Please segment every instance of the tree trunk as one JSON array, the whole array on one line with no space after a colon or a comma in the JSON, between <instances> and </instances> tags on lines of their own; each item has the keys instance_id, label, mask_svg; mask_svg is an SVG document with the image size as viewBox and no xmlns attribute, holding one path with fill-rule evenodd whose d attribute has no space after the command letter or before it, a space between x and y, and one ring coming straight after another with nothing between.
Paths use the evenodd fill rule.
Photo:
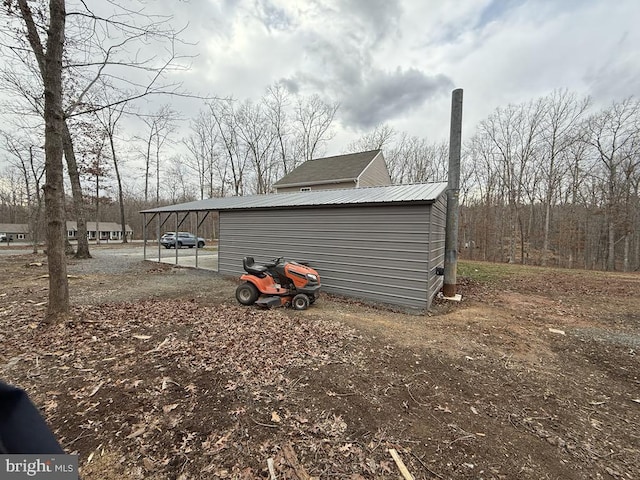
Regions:
<instances>
[{"instance_id":1,"label":"tree trunk","mask_svg":"<svg viewBox=\"0 0 640 480\"><path fill-rule=\"evenodd\" d=\"M634 271L636 271L640 269L640 238L639 231L636 231L635 238L635 244L634 265Z\"/></svg>"},{"instance_id":2,"label":"tree trunk","mask_svg":"<svg viewBox=\"0 0 640 480\"><path fill-rule=\"evenodd\" d=\"M516 238L518 231L518 226L517 213L514 206L510 205L510 211L509 215L510 219L510 223L509 228L510 228L509 249L509 259L508 263L512 264L515 263L516 251Z\"/></svg>"},{"instance_id":3,"label":"tree trunk","mask_svg":"<svg viewBox=\"0 0 640 480\"><path fill-rule=\"evenodd\" d=\"M551 206L551 202L547 201L545 205L545 214L544 225L543 240L542 255L541 264L543 267L547 265L547 256L549 248L549 232L550 228Z\"/></svg>"},{"instance_id":4,"label":"tree trunk","mask_svg":"<svg viewBox=\"0 0 640 480\"><path fill-rule=\"evenodd\" d=\"M608 252L606 269L609 271L615 271L615 226L610 214L608 221Z\"/></svg>"},{"instance_id":5,"label":"tree trunk","mask_svg":"<svg viewBox=\"0 0 640 480\"><path fill-rule=\"evenodd\" d=\"M66 258L64 248L64 234L66 227L64 219L63 143L62 74L62 61L64 42L65 18L65 0L49 0L50 18L43 76L45 104L44 112L45 122L45 156L46 182L44 187L45 205L47 220L47 251L49 278L49 295L46 321L53 322L63 319L70 310Z\"/></svg>"},{"instance_id":6,"label":"tree trunk","mask_svg":"<svg viewBox=\"0 0 640 480\"><path fill-rule=\"evenodd\" d=\"M63 140L64 154L66 161L71 185L73 202L77 225L77 249L74 258L85 259L91 258L87 234L87 229L86 218L84 212L84 206L82 190L72 139L66 120L63 123Z\"/></svg>"},{"instance_id":7,"label":"tree trunk","mask_svg":"<svg viewBox=\"0 0 640 480\"><path fill-rule=\"evenodd\" d=\"M631 236L629 232L625 234L624 247L624 267L623 267L625 272L629 272L630 270L630 244Z\"/></svg>"},{"instance_id":8,"label":"tree trunk","mask_svg":"<svg viewBox=\"0 0 640 480\"><path fill-rule=\"evenodd\" d=\"M126 228L126 222L124 204L123 192L120 173L113 138L113 134L109 136L110 141L110 145L112 153L114 168L116 175L118 187L118 191L119 203L122 238L122 243L128 243Z\"/></svg>"}]
</instances>

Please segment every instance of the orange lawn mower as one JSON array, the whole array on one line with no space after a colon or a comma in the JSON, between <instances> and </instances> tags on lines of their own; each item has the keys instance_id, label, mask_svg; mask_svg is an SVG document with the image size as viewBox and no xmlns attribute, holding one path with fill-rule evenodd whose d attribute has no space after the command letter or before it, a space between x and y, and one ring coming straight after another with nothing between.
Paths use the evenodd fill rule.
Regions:
<instances>
[{"instance_id":1,"label":"orange lawn mower","mask_svg":"<svg viewBox=\"0 0 640 480\"><path fill-rule=\"evenodd\" d=\"M281 257L275 259L271 262L263 265L256 264L253 257L243 257L243 268L247 272L239 278L245 282L236 289L236 299L243 305L255 305L265 308L283 306L291 306L297 310L304 310L316 301L320 292L320 277L317 271L302 262L288 261Z\"/></svg>"}]
</instances>

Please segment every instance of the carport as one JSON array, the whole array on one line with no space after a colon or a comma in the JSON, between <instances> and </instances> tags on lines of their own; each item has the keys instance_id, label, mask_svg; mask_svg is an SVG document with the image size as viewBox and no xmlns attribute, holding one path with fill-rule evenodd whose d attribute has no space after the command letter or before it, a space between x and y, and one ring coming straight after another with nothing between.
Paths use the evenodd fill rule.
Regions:
<instances>
[{"instance_id":1,"label":"carport","mask_svg":"<svg viewBox=\"0 0 640 480\"><path fill-rule=\"evenodd\" d=\"M447 183L433 183L323 191L302 192L209 199L141 211L144 216L144 239L154 225L158 239L163 229L179 231L188 218L195 227L195 235L212 212L219 212L218 273L237 278L242 272L242 257L251 255L260 263L282 256L294 260L307 261L320 272L324 291L331 293L418 310L427 309L442 286L441 272L444 261ZM176 249L175 257L178 264L180 251ZM199 267L197 248L195 266ZM145 260L147 251L145 240Z\"/></svg>"}]
</instances>

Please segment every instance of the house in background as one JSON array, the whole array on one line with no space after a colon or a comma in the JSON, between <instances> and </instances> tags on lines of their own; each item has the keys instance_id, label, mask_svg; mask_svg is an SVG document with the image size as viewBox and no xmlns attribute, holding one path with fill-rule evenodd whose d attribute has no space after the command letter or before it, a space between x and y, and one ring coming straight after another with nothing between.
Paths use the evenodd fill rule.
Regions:
<instances>
[{"instance_id":1,"label":"house in background","mask_svg":"<svg viewBox=\"0 0 640 480\"><path fill-rule=\"evenodd\" d=\"M0 242L15 241L25 241L30 239L29 227L28 224L0 224Z\"/></svg>"},{"instance_id":2,"label":"house in background","mask_svg":"<svg viewBox=\"0 0 640 480\"><path fill-rule=\"evenodd\" d=\"M121 224L112 222L87 222L87 236L89 240L98 240L102 241L117 240L122 240L122 229ZM67 236L69 240L77 239L77 221L67 221L66 224ZM125 224L127 240L132 240L133 232L130 226Z\"/></svg>"},{"instance_id":3,"label":"house in background","mask_svg":"<svg viewBox=\"0 0 640 480\"><path fill-rule=\"evenodd\" d=\"M376 186L386 186L391 185L391 178L381 150L374 150L370 151L341 155L310 160L302 164L274 184L276 193L358 188Z\"/></svg>"}]
</instances>

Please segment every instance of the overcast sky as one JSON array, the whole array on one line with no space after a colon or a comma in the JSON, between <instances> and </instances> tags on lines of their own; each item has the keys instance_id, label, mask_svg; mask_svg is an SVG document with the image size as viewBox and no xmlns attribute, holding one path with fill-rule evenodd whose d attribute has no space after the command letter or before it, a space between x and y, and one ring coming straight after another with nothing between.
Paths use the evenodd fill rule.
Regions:
<instances>
[{"instance_id":1,"label":"overcast sky","mask_svg":"<svg viewBox=\"0 0 640 480\"><path fill-rule=\"evenodd\" d=\"M464 88L463 140L472 136L477 124L499 106L532 100L563 88L592 97L597 106L640 93L640 0L139 0L147 12L173 16L172 23L176 29L184 27L180 54L194 56L190 69L177 73L169 80L183 82L184 89L198 95L258 100L269 86L281 81L290 91L306 95L315 94L341 105L334 124L335 136L324 153L331 155L343 153L346 145L373 129L377 124L386 123L398 130L435 142L448 140L452 89ZM184 120L179 135L188 135L188 120L197 116L205 101L193 99L153 97L146 106L152 112L168 101ZM108 16L111 5L104 0L83 0L91 9ZM137 128L131 117L125 133L131 137ZM69 0L69 8L76 10L78 0Z\"/></svg>"},{"instance_id":2,"label":"overcast sky","mask_svg":"<svg viewBox=\"0 0 640 480\"><path fill-rule=\"evenodd\" d=\"M476 124L499 106L536 98L564 87L603 103L637 94L640 83L640 0L181 0L149 1L149 8L163 8L175 15L175 26L189 24L184 34L198 54L190 71L181 75L187 89L202 94L258 99L268 85L281 81L292 91L308 94L316 93L341 104L336 125L337 135L326 154L340 153L345 145L380 123L388 123L397 129L435 141L448 138L451 90L464 88L464 135L471 135Z\"/></svg>"}]
</instances>

